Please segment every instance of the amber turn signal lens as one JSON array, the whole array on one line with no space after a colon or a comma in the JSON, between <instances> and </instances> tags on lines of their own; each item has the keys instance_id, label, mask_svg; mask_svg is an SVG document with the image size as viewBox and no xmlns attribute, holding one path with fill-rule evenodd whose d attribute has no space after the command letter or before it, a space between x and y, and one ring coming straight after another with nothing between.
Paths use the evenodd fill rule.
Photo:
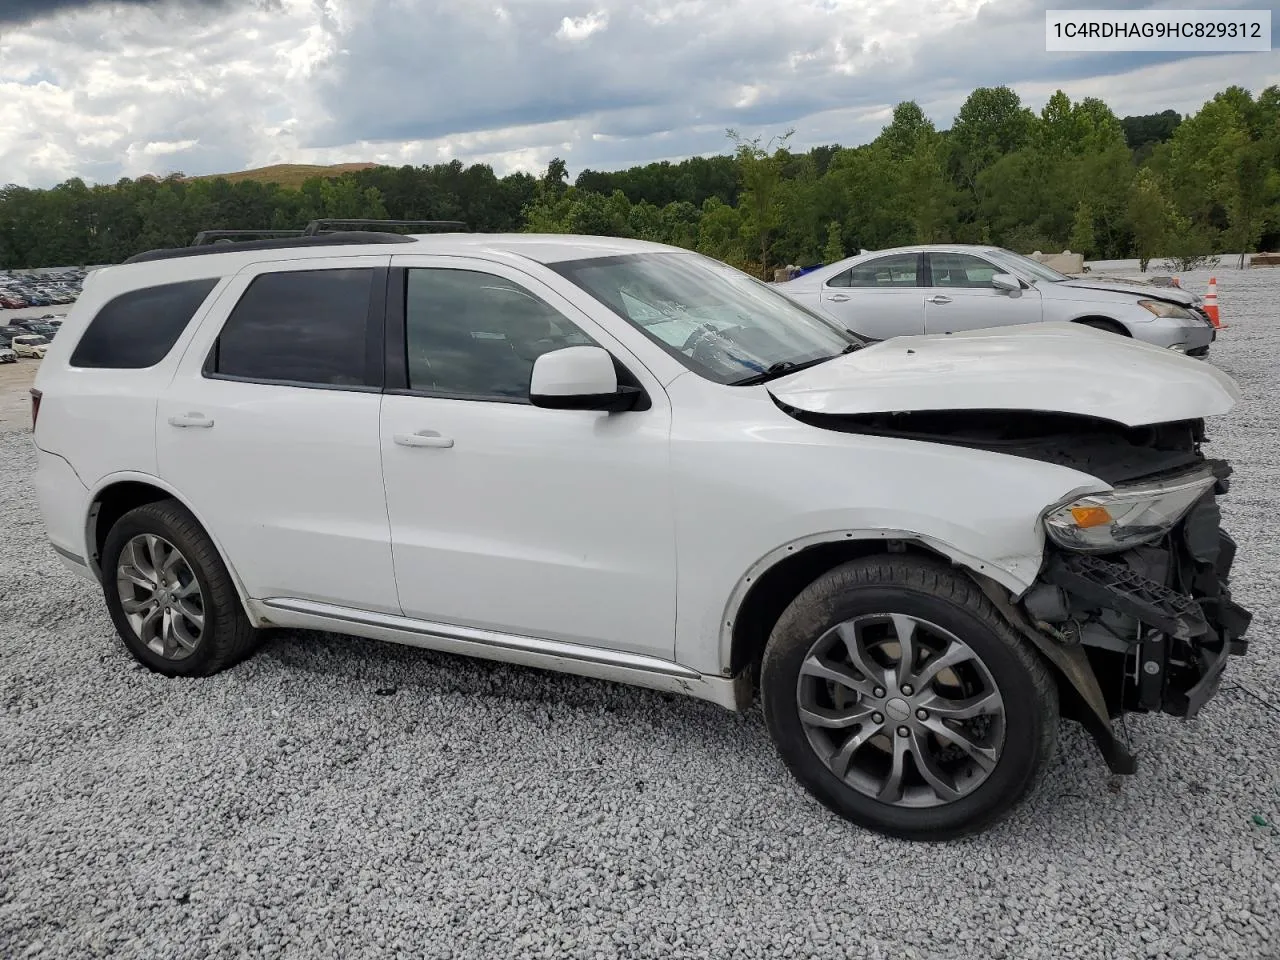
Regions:
<instances>
[{"instance_id":1,"label":"amber turn signal lens","mask_svg":"<svg viewBox=\"0 0 1280 960\"><path fill-rule=\"evenodd\" d=\"M1106 508L1101 506L1075 506L1070 511L1077 526L1081 528L1089 528L1112 523L1112 518Z\"/></svg>"}]
</instances>

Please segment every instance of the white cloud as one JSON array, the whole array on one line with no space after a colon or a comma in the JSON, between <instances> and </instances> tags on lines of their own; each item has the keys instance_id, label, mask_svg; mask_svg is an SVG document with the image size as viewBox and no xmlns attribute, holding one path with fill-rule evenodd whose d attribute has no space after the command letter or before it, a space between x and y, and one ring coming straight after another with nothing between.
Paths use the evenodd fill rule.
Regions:
<instances>
[{"instance_id":1,"label":"white cloud","mask_svg":"<svg viewBox=\"0 0 1280 960\"><path fill-rule=\"evenodd\" d=\"M1043 5L1024 0L736 0L536 0L459 3L453 0L227 0L221 5L94 7L0 32L0 181L45 186L74 175L97 181L166 172L207 173L280 162L437 163L451 158L492 164L498 172L541 169L554 156L563 156L574 172L724 150L726 126L769 136L793 125L795 146L863 142L877 134L894 102L914 98L944 128L973 86L1009 83L1037 108L1059 86L1073 97L1100 96L1122 115L1170 108L1189 112L1231 82L1258 90L1280 80L1280 59L1264 53L1188 58L1050 55L1043 51Z\"/></svg>"},{"instance_id":2,"label":"white cloud","mask_svg":"<svg viewBox=\"0 0 1280 960\"><path fill-rule=\"evenodd\" d=\"M581 41L606 28L608 24L608 14L602 11L595 11L583 17L573 18L567 16L562 19L560 27L556 34L558 38L571 41Z\"/></svg>"}]
</instances>

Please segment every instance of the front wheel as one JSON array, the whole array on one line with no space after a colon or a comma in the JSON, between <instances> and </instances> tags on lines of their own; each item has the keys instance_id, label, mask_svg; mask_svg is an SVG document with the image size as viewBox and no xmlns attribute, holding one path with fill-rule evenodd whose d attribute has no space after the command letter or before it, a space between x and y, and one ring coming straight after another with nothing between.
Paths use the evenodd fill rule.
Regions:
<instances>
[{"instance_id":1,"label":"front wheel","mask_svg":"<svg viewBox=\"0 0 1280 960\"><path fill-rule=\"evenodd\" d=\"M786 609L771 634L762 663L761 685L766 724L786 764L799 781L826 806L855 823L904 839L943 840L979 831L999 819L1033 788L1044 771L1057 743L1058 699L1055 681L1039 655L1020 639L972 580L942 564L920 559L876 557L855 561L831 570L805 589Z\"/></svg>"}]
</instances>

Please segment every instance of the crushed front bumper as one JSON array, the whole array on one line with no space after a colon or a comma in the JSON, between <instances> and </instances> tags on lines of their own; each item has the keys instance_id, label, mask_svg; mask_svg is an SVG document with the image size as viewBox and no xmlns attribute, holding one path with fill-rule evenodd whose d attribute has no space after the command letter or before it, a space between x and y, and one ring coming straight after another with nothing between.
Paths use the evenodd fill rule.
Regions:
<instances>
[{"instance_id":1,"label":"crushed front bumper","mask_svg":"<svg viewBox=\"0 0 1280 960\"><path fill-rule=\"evenodd\" d=\"M1237 545L1221 527L1217 496L1226 492L1230 468L1224 463L1212 461L1217 481L1164 538L1153 544L1102 556L1051 550L1037 585L1024 595L1021 606L1029 620L1063 647L1077 647L1084 652L1106 705L1108 717L1098 717L1109 734L1109 721L1127 711L1159 712L1190 719L1216 694L1229 658L1247 652L1246 634L1252 615L1232 599L1229 583ZM1100 741L1105 753L1116 745Z\"/></svg>"}]
</instances>

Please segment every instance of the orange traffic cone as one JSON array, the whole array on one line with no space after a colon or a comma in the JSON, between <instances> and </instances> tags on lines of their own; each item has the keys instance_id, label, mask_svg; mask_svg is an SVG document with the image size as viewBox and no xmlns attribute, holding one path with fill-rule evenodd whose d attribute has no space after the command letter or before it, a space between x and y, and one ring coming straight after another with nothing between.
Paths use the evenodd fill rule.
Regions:
<instances>
[{"instance_id":1,"label":"orange traffic cone","mask_svg":"<svg viewBox=\"0 0 1280 960\"><path fill-rule=\"evenodd\" d=\"M1220 316L1217 295L1217 282L1215 277L1210 277L1208 284L1208 290L1204 299L1204 311L1209 317L1215 328L1223 330L1224 326L1220 321Z\"/></svg>"}]
</instances>

